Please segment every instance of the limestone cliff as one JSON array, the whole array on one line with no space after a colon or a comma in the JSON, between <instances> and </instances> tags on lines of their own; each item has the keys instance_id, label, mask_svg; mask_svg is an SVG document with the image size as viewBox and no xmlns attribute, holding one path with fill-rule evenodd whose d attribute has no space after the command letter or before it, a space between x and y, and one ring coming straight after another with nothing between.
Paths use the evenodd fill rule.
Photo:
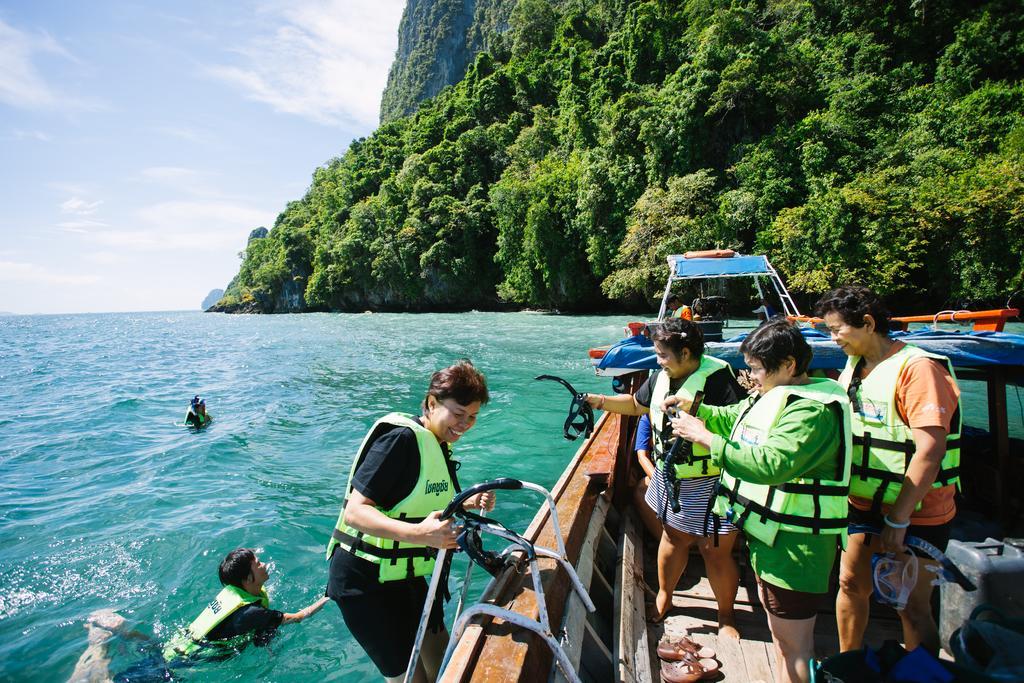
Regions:
<instances>
[{"instance_id":1,"label":"limestone cliff","mask_svg":"<svg viewBox=\"0 0 1024 683\"><path fill-rule=\"evenodd\" d=\"M444 87L460 82L476 54L481 50L492 51L503 49L502 40L509 27L509 17L517 0L408 0L399 29L399 44L381 103L381 121L386 122L414 112L422 101L437 95Z\"/></svg>"}]
</instances>

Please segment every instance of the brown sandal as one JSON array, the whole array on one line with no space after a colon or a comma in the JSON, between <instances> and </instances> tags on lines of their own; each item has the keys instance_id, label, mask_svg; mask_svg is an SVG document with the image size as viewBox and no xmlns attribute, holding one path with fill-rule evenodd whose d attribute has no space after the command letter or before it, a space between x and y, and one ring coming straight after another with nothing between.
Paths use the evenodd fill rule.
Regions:
<instances>
[{"instance_id":1,"label":"brown sandal","mask_svg":"<svg viewBox=\"0 0 1024 683\"><path fill-rule=\"evenodd\" d=\"M712 648L698 644L686 636L678 638L665 637L658 643L657 652L659 658L669 661L712 659L717 655Z\"/></svg>"},{"instance_id":2,"label":"brown sandal","mask_svg":"<svg viewBox=\"0 0 1024 683\"><path fill-rule=\"evenodd\" d=\"M662 661L660 674L663 682L667 683L693 683L715 677L718 673L719 666L716 660L710 659L702 659L700 660L685 660L673 662Z\"/></svg>"}]
</instances>

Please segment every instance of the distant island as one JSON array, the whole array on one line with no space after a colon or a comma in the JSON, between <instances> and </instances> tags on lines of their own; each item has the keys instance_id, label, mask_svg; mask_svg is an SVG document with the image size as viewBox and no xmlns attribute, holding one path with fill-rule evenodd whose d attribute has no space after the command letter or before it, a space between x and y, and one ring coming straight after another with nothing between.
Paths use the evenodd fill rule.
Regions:
<instances>
[{"instance_id":1,"label":"distant island","mask_svg":"<svg viewBox=\"0 0 1024 683\"><path fill-rule=\"evenodd\" d=\"M201 310L206 311L217 303L224 295L224 289L212 289L204 299L201 305Z\"/></svg>"}]
</instances>

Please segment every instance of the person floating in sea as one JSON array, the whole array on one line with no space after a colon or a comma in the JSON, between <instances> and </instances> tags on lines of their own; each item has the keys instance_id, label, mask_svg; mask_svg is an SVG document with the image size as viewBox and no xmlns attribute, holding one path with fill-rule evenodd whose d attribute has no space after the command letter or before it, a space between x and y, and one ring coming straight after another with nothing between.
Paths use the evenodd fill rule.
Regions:
<instances>
[{"instance_id":1,"label":"person floating in sea","mask_svg":"<svg viewBox=\"0 0 1024 683\"><path fill-rule=\"evenodd\" d=\"M732 550L737 534L733 525L725 521L708 537L704 523L707 507L718 478L719 468L712 463L706 447L694 447L692 462L675 464L666 474L664 461L673 441L671 424L661 405L667 396L679 396L688 400L701 390L706 403L723 406L738 402L745 396L727 363L704 353L704 341L699 325L688 320L673 317L659 326L652 336L657 361L661 369L650 377L636 393L611 396L592 394L586 398L593 408L626 415L650 415L654 457L656 465L644 500L662 522L658 555L659 588L653 610L648 616L651 621L661 621L671 608L674 589L686 568L690 548L696 543L704 559L710 583L718 604L719 636L739 638L733 615L739 577ZM678 513L672 503L672 498L678 503Z\"/></svg>"},{"instance_id":2,"label":"person floating in sea","mask_svg":"<svg viewBox=\"0 0 1024 683\"><path fill-rule=\"evenodd\" d=\"M842 556L836 610L841 651L860 648L868 621L869 601L872 591L872 555L876 553L905 553L904 540L908 534L926 541L943 551L947 548L956 507L954 499L958 478L961 419L960 393L950 359L888 337L890 314L877 294L862 286L848 286L832 290L817 303L816 314L823 317L833 339L849 357L839 381L847 390L853 405L853 470L850 494L850 523L880 528L882 534L854 534ZM922 645L935 656L941 644L931 608L934 574L920 563L917 580L904 609L898 611L907 651Z\"/></svg>"},{"instance_id":3,"label":"person floating in sea","mask_svg":"<svg viewBox=\"0 0 1024 683\"><path fill-rule=\"evenodd\" d=\"M425 578L433 573L437 548L456 549L457 529L451 519L441 521L440 514L460 489L450 447L475 425L480 409L489 399L485 377L469 360L463 360L432 374L419 416L394 412L379 418L370 429L354 457L341 510L327 548L329 564L328 596L338 604L345 624L387 681L401 681L405 674L423 609L431 609L431 616L414 676L416 681L435 681L448 638L440 599L431 606L425 605L428 588ZM492 490L469 498L465 507L492 510L495 500Z\"/></svg>"},{"instance_id":4,"label":"person floating in sea","mask_svg":"<svg viewBox=\"0 0 1024 683\"><path fill-rule=\"evenodd\" d=\"M185 424L197 428L202 428L209 424L212 420L212 416L207 413L205 400L197 394L191 401L185 419Z\"/></svg>"},{"instance_id":5,"label":"person floating in sea","mask_svg":"<svg viewBox=\"0 0 1024 683\"><path fill-rule=\"evenodd\" d=\"M116 675L116 680L169 680L170 669L188 666L196 658L221 659L229 657L250 642L266 644L281 625L300 622L319 611L329 598L323 597L296 613L284 613L270 608L269 597L264 586L269 577L268 568L251 549L240 548L230 552L220 564L219 573L222 590L185 631L178 633L164 645L153 642L151 656ZM100 610L90 615L86 624L89 646L79 659L69 682L106 682L111 680L108 644L114 635L140 640L151 640L139 632L125 629L125 618L111 610Z\"/></svg>"},{"instance_id":6,"label":"person floating in sea","mask_svg":"<svg viewBox=\"0 0 1024 683\"><path fill-rule=\"evenodd\" d=\"M709 450L712 464L722 469L714 504L714 519L735 524L744 531L776 650L778 681L785 683L810 680L809 662L814 657L814 628L817 612L829 590L830 574L840 545L846 537L852 441L850 406L844 388L832 379L807 377L812 351L798 329L779 316L759 326L739 346L760 393L732 406L717 407L704 403L694 417L683 413L672 419L673 433ZM674 395L665 400L665 410L675 405L686 412L690 401Z\"/></svg>"}]
</instances>

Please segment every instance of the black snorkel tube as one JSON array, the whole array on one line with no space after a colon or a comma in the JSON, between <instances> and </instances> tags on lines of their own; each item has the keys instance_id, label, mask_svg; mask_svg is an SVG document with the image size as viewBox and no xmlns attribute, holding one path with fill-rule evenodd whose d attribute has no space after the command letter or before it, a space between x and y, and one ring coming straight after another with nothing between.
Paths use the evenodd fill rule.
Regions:
<instances>
[{"instance_id":1,"label":"black snorkel tube","mask_svg":"<svg viewBox=\"0 0 1024 683\"><path fill-rule=\"evenodd\" d=\"M678 500L679 480L675 475L674 464L691 464L693 460L693 443L680 437L675 437L663 461L663 475L665 484L666 496L670 501L673 513L678 514L680 510L680 504ZM692 416L696 415L703 401L704 391L697 391L692 400L688 414ZM664 522L665 510L666 506L662 505L662 521Z\"/></svg>"},{"instance_id":2,"label":"black snorkel tube","mask_svg":"<svg viewBox=\"0 0 1024 683\"><path fill-rule=\"evenodd\" d=\"M563 385L573 396L568 415L563 426L563 435L567 440L574 441L582 434L585 438L589 438L594 429L594 415L593 410L587 401L585 393L577 392L569 382L559 377L551 375L539 375L534 380L548 380L555 381Z\"/></svg>"}]
</instances>

